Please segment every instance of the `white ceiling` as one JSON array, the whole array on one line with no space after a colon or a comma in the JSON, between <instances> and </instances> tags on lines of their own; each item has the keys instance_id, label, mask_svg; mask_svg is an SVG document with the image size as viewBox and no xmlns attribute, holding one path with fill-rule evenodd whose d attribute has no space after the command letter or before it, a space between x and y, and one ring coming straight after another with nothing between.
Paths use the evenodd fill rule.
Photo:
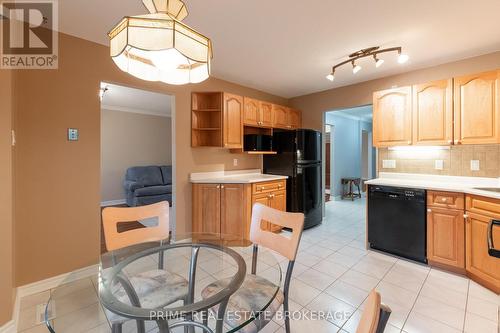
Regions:
<instances>
[{"instance_id":1,"label":"white ceiling","mask_svg":"<svg viewBox=\"0 0 500 333\"><path fill-rule=\"evenodd\" d=\"M171 97L168 95L121 86L107 83L101 83L101 87L106 87L107 89L104 94L101 103L101 108L104 109L118 111L146 114L171 117Z\"/></svg>"},{"instance_id":2,"label":"white ceiling","mask_svg":"<svg viewBox=\"0 0 500 333\"><path fill-rule=\"evenodd\" d=\"M186 0L190 14L184 21L212 39L214 47L213 76L286 97L292 97L456 60L500 50L500 0L422 0L418 1L386 0L353 0L349 1L315 0L302 1L298 0ZM108 45L106 33L124 16L147 13L140 0L60 0L60 31ZM397 64L394 57L385 57L386 63L380 68L376 69L371 59L361 62L364 69L354 76L349 65L338 71L334 83L327 81L324 76L330 72L331 66L344 59L352 52L375 45L386 46L402 46L405 52L410 55L410 61L404 65Z\"/></svg>"},{"instance_id":3,"label":"white ceiling","mask_svg":"<svg viewBox=\"0 0 500 333\"><path fill-rule=\"evenodd\" d=\"M333 111L328 112L327 114L338 116L342 116L344 117L367 122L372 122L373 114L373 109L371 105L367 105L369 106L364 106Z\"/></svg>"}]
</instances>

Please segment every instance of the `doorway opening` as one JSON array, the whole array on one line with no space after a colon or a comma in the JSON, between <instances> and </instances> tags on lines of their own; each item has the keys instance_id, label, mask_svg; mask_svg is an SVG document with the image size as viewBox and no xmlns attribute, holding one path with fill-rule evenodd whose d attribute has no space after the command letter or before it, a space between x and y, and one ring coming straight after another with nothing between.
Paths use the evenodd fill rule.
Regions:
<instances>
[{"instance_id":1,"label":"doorway opening","mask_svg":"<svg viewBox=\"0 0 500 333\"><path fill-rule=\"evenodd\" d=\"M326 112L324 121L326 137L325 142L325 191L326 201L346 199L354 200L365 197L365 190L363 185L365 181L376 177L376 152L372 142L372 105L357 107Z\"/></svg>"},{"instance_id":2,"label":"doorway opening","mask_svg":"<svg viewBox=\"0 0 500 333\"><path fill-rule=\"evenodd\" d=\"M174 155L174 126L173 122L174 96L103 82L100 89L101 107L101 207L115 206L122 207L133 207L146 205L168 200L170 206L170 230L175 234L175 198ZM150 221L132 221L120 224L121 232L128 230L146 227ZM101 252L106 252L104 235L101 231ZM137 185L128 186L133 183Z\"/></svg>"}]
</instances>

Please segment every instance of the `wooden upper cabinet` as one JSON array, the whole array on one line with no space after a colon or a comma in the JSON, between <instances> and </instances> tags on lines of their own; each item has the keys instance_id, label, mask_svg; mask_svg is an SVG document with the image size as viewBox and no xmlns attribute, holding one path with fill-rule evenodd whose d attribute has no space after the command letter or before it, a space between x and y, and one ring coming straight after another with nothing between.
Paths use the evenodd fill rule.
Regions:
<instances>
[{"instance_id":1,"label":"wooden upper cabinet","mask_svg":"<svg viewBox=\"0 0 500 333\"><path fill-rule=\"evenodd\" d=\"M243 148L243 112L244 108L243 97L236 95L224 93L223 122L223 140L225 148Z\"/></svg>"},{"instance_id":2,"label":"wooden upper cabinet","mask_svg":"<svg viewBox=\"0 0 500 333\"><path fill-rule=\"evenodd\" d=\"M288 109L288 122L290 127L294 129L300 128L301 126L301 112L297 110L293 109Z\"/></svg>"},{"instance_id":3,"label":"wooden upper cabinet","mask_svg":"<svg viewBox=\"0 0 500 333\"><path fill-rule=\"evenodd\" d=\"M288 121L288 108L287 108L283 106L273 104L272 106L273 122L273 127L287 129L289 125L287 119Z\"/></svg>"},{"instance_id":4,"label":"wooden upper cabinet","mask_svg":"<svg viewBox=\"0 0 500 333\"><path fill-rule=\"evenodd\" d=\"M401 145L408 145L412 143L412 88L408 86L375 92L373 96L373 142L375 147L383 147Z\"/></svg>"},{"instance_id":5,"label":"wooden upper cabinet","mask_svg":"<svg viewBox=\"0 0 500 333\"><path fill-rule=\"evenodd\" d=\"M272 127L273 123L273 105L270 103L260 101L260 116L261 126L270 127Z\"/></svg>"},{"instance_id":6,"label":"wooden upper cabinet","mask_svg":"<svg viewBox=\"0 0 500 333\"><path fill-rule=\"evenodd\" d=\"M430 207L427 214L427 257L431 265L444 265L459 270L464 271L465 267L465 241L464 218L464 211L444 208Z\"/></svg>"},{"instance_id":7,"label":"wooden upper cabinet","mask_svg":"<svg viewBox=\"0 0 500 333\"><path fill-rule=\"evenodd\" d=\"M452 80L450 79L417 85L413 86L413 107L412 111L413 117L413 145L449 145L453 143L453 121Z\"/></svg>"},{"instance_id":8,"label":"wooden upper cabinet","mask_svg":"<svg viewBox=\"0 0 500 333\"><path fill-rule=\"evenodd\" d=\"M455 144L479 144L500 143L500 108L498 104L500 97L500 71L494 71L478 74L454 78L454 136Z\"/></svg>"},{"instance_id":9,"label":"wooden upper cabinet","mask_svg":"<svg viewBox=\"0 0 500 333\"><path fill-rule=\"evenodd\" d=\"M243 111L244 116L243 117L244 125L254 126L258 126L260 121L260 108L261 102L257 100L245 97L244 98L244 113Z\"/></svg>"}]
</instances>

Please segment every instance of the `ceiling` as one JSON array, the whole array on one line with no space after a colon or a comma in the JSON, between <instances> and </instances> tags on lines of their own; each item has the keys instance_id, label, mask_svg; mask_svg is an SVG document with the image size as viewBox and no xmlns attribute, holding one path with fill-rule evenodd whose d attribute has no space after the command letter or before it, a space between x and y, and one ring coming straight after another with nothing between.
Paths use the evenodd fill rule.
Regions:
<instances>
[{"instance_id":1,"label":"ceiling","mask_svg":"<svg viewBox=\"0 0 500 333\"><path fill-rule=\"evenodd\" d=\"M164 116L171 117L171 97L168 95L121 86L107 83L101 83L101 87L107 88L103 96L101 103L101 107L104 109L118 111Z\"/></svg>"},{"instance_id":2,"label":"ceiling","mask_svg":"<svg viewBox=\"0 0 500 333\"><path fill-rule=\"evenodd\" d=\"M327 113L333 115L338 116L342 116L344 117L367 122L372 122L373 114L373 109L371 105L367 105L369 106L364 106L346 109L336 110L338 111L331 111Z\"/></svg>"},{"instance_id":3,"label":"ceiling","mask_svg":"<svg viewBox=\"0 0 500 333\"><path fill-rule=\"evenodd\" d=\"M213 69L212 74L216 77L289 98L416 69L435 65L500 50L500 1L496 0L425 0L417 1L383 0L372 1L362 0L340 1L310 0L306 1L274 0L186 0L190 14L184 22L212 39L214 47ZM62 32L108 45L106 33L125 15L134 15L147 13L140 0L59 0L60 14L59 25ZM330 72L331 66L343 60L352 52L375 45L386 47L401 46L410 57L410 61L404 65L397 64L395 56L384 56L385 64L376 70L371 58L361 62L362 71L353 76L350 66L346 66L337 71L335 82L327 81L324 76Z\"/></svg>"}]
</instances>

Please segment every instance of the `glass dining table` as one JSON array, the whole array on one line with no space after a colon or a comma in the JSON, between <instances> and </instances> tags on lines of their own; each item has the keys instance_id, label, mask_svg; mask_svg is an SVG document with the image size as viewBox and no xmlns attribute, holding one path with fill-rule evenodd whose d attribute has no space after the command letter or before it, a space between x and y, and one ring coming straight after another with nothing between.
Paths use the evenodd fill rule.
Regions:
<instances>
[{"instance_id":1,"label":"glass dining table","mask_svg":"<svg viewBox=\"0 0 500 333\"><path fill-rule=\"evenodd\" d=\"M164 240L139 244L101 255L99 267L90 278L97 296L94 302L100 307L89 316L95 316L95 322L85 313L80 323L75 312L81 301L76 294L68 292L80 277L71 275L58 287L52 290L45 312L45 322L49 331L53 333L72 332L95 332L97 327L99 332L212 332L219 333L240 331L248 325L261 325L262 316L277 297L282 281L282 265L287 263L286 259L270 249L260 246L257 252L251 241L227 235L191 233ZM256 278L260 280L259 288L252 288ZM69 307L75 311L65 311Z\"/></svg>"}]
</instances>

